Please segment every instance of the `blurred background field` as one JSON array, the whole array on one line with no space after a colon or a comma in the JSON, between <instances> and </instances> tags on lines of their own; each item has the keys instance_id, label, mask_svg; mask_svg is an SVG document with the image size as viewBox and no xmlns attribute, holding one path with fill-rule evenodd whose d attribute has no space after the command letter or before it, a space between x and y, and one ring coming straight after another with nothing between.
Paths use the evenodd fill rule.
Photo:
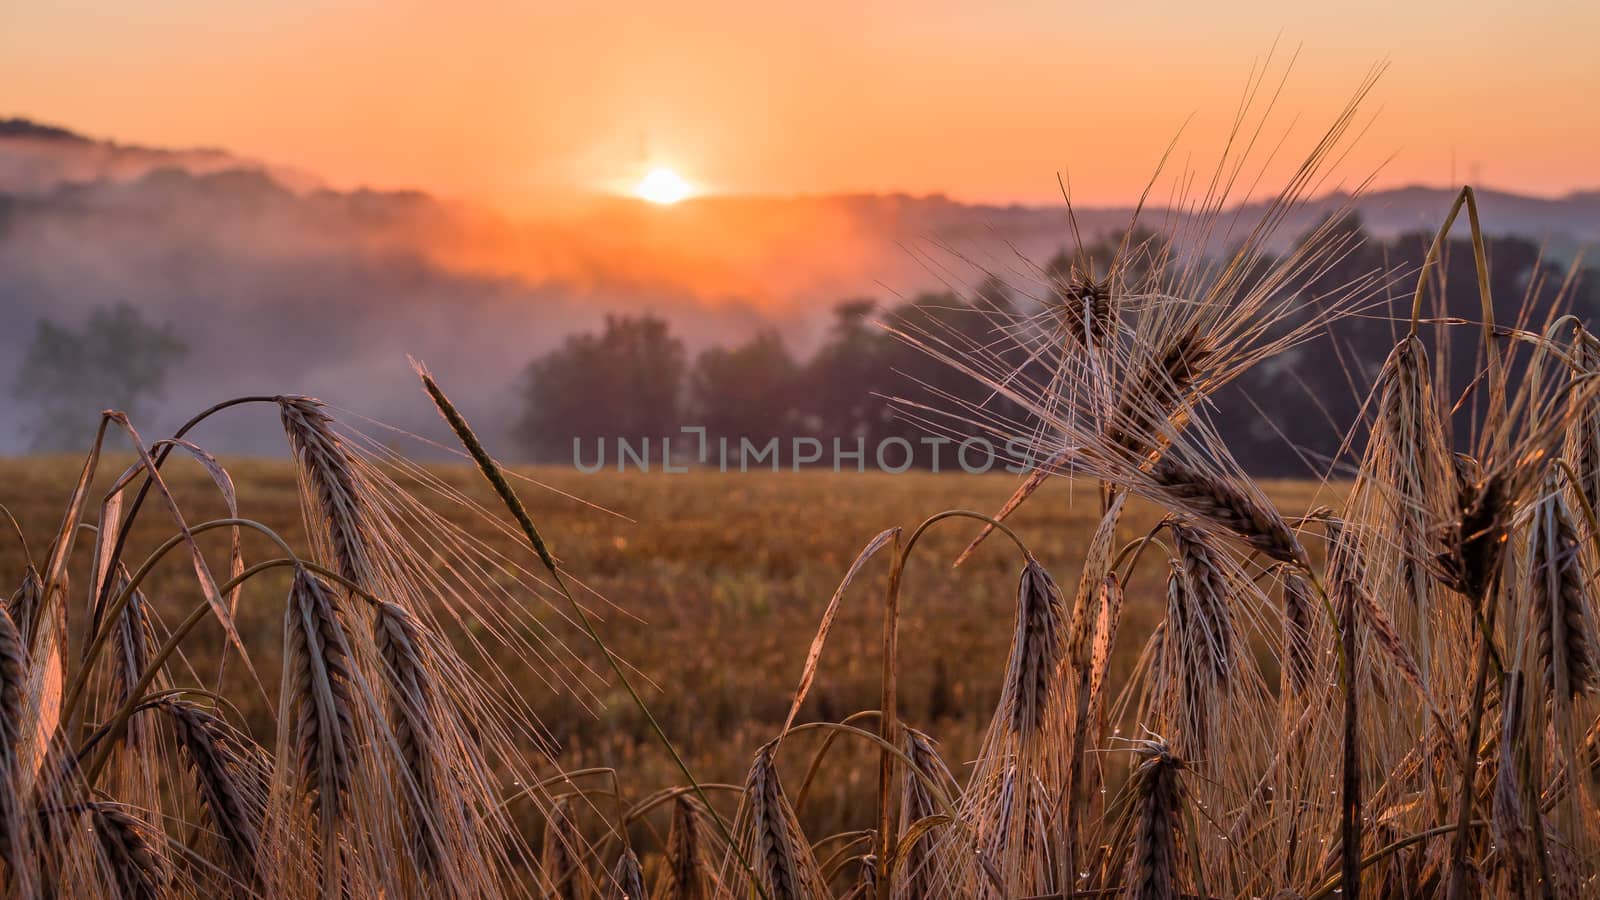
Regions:
<instances>
[{"instance_id":1,"label":"blurred background field","mask_svg":"<svg viewBox=\"0 0 1600 900\"><path fill-rule=\"evenodd\" d=\"M958 507L993 513L1016 486L1014 476L934 473L596 473L548 467L517 470L549 487L523 484L523 496L558 557L592 593L579 595L604 620L600 629L612 648L650 682L645 699L702 781L739 783L755 749L779 729L823 609L857 552L885 527L911 528L931 514ZM994 706L1012 630L1019 557L1011 543L996 536L958 570L950 563L975 533L976 523L959 519L937 525L919 545L905 582L901 627L901 715L942 742L953 767L971 759ZM517 660L501 661L557 743L564 768L615 767L627 801L681 781L629 699L608 677L596 648L552 606L540 618L592 673L573 679L581 691L556 688ZM889 555L872 560L846 596L800 720L834 720L878 706L883 593ZM227 691L256 735L271 734L287 576L271 574L250 582L241 598L237 621L264 683L259 689L239 665L226 666ZM1070 596L1099 508L1094 488L1061 480L1046 485L1011 523ZM0 501L17 517L35 559L43 556L82 460L56 456L0 459ZM287 461L223 460L236 482L241 516L262 522L304 549L294 470ZM839 746L801 812L818 834L865 826L871 811L851 807L876 765L860 748ZM1164 559L1151 552L1131 579L1114 684L1136 658L1165 604ZM199 602L189 562L178 552L162 561L145 587L154 605L169 622ZM226 507L201 467L174 456L167 475L190 524L226 514ZM529 562L527 551L468 505L435 498L429 504L510 558ZM1332 499L1332 489L1309 482L1276 482L1268 490L1291 515ZM475 470L446 464L430 471L504 520ZM132 559L140 559L173 532L168 518L151 508L134 534ZM0 575L10 592L21 579L25 559L15 537L0 541ZM1158 515L1142 503L1121 519L1119 544L1148 532ZM798 786L817 735L798 736L784 776ZM227 571L227 533L215 530L202 538L215 572ZM245 535L247 563L279 555L268 542ZM96 499L130 459L103 464ZM190 657L204 681L214 680L215 658ZM74 571L86 571L93 540L80 540ZM83 615L86 587L74 584L70 613ZM216 632L195 645L214 653L222 638Z\"/></svg>"}]
</instances>

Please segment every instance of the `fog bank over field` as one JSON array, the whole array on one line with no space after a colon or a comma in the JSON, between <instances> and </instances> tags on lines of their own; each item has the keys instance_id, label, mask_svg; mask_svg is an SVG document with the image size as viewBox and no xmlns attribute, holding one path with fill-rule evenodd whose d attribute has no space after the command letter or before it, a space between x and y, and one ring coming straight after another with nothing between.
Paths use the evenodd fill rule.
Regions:
<instances>
[{"instance_id":1,"label":"fog bank over field","mask_svg":"<svg viewBox=\"0 0 1600 900\"><path fill-rule=\"evenodd\" d=\"M785 198L701 198L662 208L620 198L601 199L549 221L522 221L418 192L333 191L309 177L212 150L169 150L120 146L13 119L0 124L0 361L21 359L41 317L75 328L96 308L131 302L153 322L170 322L191 352L172 368L160 413L140 424L148 440L215 400L246 393L308 393L400 427L437 432L436 420L408 369L407 354L426 361L468 414L487 424L502 420L520 371L575 330L594 328L611 312L649 311L668 319L692 350L777 327L792 350L804 355L818 344L837 300L870 296L887 304L931 289L969 290L992 268L1025 293L1038 291L1035 268L1073 240L1066 207L974 206L939 197L843 196ZM1486 192L1479 194L1486 227L1540 241L1559 258L1600 237L1600 193L1547 200ZM1378 236L1434 227L1449 205L1450 191L1415 188L1370 194L1359 206L1367 230ZM282 441L271 416L257 416L258 428L225 427L199 437L218 451L279 453ZM1076 210L1086 240L1128 225L1129 209ZM1292 214L1278 233L1285 245L1343 201L1333 196ZM14 362L0 366L0 420L15 421L23 414L11 390ZM0 452L22 452L26 437L0 428ZM1143 223L1159 228L1166 214L1146 211Z\"/></svg>"}]
</instances>

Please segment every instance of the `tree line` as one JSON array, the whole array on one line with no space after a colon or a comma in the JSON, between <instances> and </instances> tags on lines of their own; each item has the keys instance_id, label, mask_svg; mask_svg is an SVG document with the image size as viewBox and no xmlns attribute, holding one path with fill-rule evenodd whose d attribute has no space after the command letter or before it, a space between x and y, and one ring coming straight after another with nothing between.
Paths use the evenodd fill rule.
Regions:
<instances>
[{"instance_id":1,"label":"tree line","mask_svg":"<svg viewBox=\"0 0 1600 900\"><path fill-rule=\"evenodd\" d=\"M935 409L956 410L982 404L988 413L1027 428L1015 407L966 374L937 361L878 324L910 323L923 333L948 336L956 345L1003 345L996 323L1015 320L1049 299L1020 293L993 277L968 294L935 291L887 307L868 297L836 303L822 343L808 359L798 358L776 330L763 331L740 344L707 348L692 357L667 320L649 314L609 315L598 331L572 334L559 347L531 361L519 385L515 435L528 458L552 463L594 458L602 442L649 445L658 465L662 437L687 450L692 443L679 429L699 425L714 446L719 437L758 445L770 440L814 439L824 446L873 447L898 438L911 448L914 466L938 466L942 451L927 439L941 434L938 424L890 407L886 396L921 398ZM1410 315L1410 290L1435 235L1418 231L1383 240L1370 236L1353 213L1323 229L1321 239L1351 238L1352 249L1292 286L1307 316L1315 315L1318 301L1376 271L1396 273L1389 309L1338 321L1320 338L1286 354L1271 371L1254 370L1219 394L1208 413L1247 469L1264 475L1304 475L1325 467L1347 437L1331 423L1357 421L1367 389L1394 341L1395 317ZM1600 278L1587 269L1574 273L1545 258L1536 242L1504 235L1488 241L1497 322L1542 321L1564 287L1571 311L1588 320L1600 307ZM1429 314L1481 319L1470 242L1448 240L1441 265L1445 290ZM1125 236L1114 234L1080 250L1068 247L1042 268L1045 291L1067 291L1074 260L1110 258ZM1033 378L1048 378L1018 349L1005 362ZM1472 358L1451 361L1457 389L1472 375ZM1158 238L1145 232L1126 244L1147 247Z\"/></svg>"},{"instance_id":2,"label":"tree line","mask_svg":"<svg viewBox=\"0 0 1600 900\"><path fill-rule=\"evenodd\" d=\"M712 447L722 438L763 448L770 441L806 440L824 448L899 445L893 464L952 467L951 448L933 443L943 433L937 417L891 407L886 397L914 398L942 411L980 408L1024 432L1033 425L1007 400L880 326L897 323L960 345L1001 347L998 363L1042 384L1051 376L1000 333L1001 323L1021 321L1071 286L1074 261L1112 258L1126 235L1114 234L1080 248L1067 248L1041 268L1041 278L1021 292L992 277L970 292L933 291L893 305L858 296L835 304L818 348L802 359L775 329L763 331L738 344L706 348L692 356L668 320L649 314L609 315L598 330L571 334L556 348L530 361L514 391L516 407L507 416L523 459L565 464L595 457L599 441L629 443L659 464L662 438L672 438L678 454L694 448L683 427L700 427ZM1326 466L1348 437L1332 423L1358 421L1367 390L1395 339L1396 318L1410 315L1410 289L1435 236L1419 231L1381 240L1365 233L1359 219L1350 214L1322 230L1322 239L1347 240L1352 249L1290 287L1306 316L1315 316L1319 300L1376 271L1396 273L1390 307L1338 321L1321 337L1273 360L1217 394L1207 412L1247 470L1264 475L1303 475ZM116 407L140 417L161 394L171 368L189 349L171 324L148 322L138 308L124 302L96 310L79 329L42 319L14 371L12 390L35 450L77 449L90 438L94 419L83 410ZM1537 243L1517 235L1488 239L1490 285L1500 325L1542 328L1559 296L1569 310L1590 323L1600 311L1600 276L1592 269L1573 270L1546 257ZM1463 238L1446 242L1438 280L1445 287L1428 314L1469 323L1482 319L1471 245ZM1475 370L1472 357L1448 359L1452 395L1467 387ZM1469 401L1458 410L1467 434L1479 410ZM1130 236L1128 246L1159 246L1159 238L1147 232ZM1124 276L1135 285L1143 275L1136 264Z\"/></svg>"}]
</instances>

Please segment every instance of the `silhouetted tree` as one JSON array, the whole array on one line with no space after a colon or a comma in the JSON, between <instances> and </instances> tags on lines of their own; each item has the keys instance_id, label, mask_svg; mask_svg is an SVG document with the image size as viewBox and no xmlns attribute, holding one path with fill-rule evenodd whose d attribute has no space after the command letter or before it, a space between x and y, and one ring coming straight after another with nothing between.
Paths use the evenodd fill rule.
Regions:
<instances>
[{"instance_id":1,"label":"silhouetted tree","mask_svg":"<svg viewBox=\"0 0 1600 900\"><path fill-rule=\"evenodd\" d=\"M991 391L970 376L929 355L925 350L901 340L888 340L882 352L882 381L888 386L884 393L905 398L962 416L968 415L966 404L981 402ZM891 311L886 319L890 324L912 333L927 335L926 340L944 342L955 348L971 347L994 342L995 336L985 337L990 327L990 317L952 292L923 294ZM885 420L871 437L875 441L890 437L902 438L918 448L918 465L932 465L933 448L923 443L922 438L941 435L940 427L949 425L933 415L932 422L921 422L899 415Z\"/></svg>"},{"instance_id":2,"label":"silhouetted tree","mask_svg":"<svg viewBox=\"0 0 1600 900\"><path fill-rule=\"evenodd\" d=\"M74 330L47 319L38 320L33 338L15 376L13 395L31 410L30 437L35 450L79 449L92 439L97 423L96 412L107 409L121 410L137 422L145 414L144 402L163 394L170 365L186 357L188 349L169 324L153 325L132 304L122 303L93 310L81 330Z\"/></svg>"},{"instance_id":3,"label":"silhouetted tree","mask_svg":"<svg viewBox=\"0 0 1600 900\"><path fill-rule=\"evenodd\" d=\"M967 298L952 292L927 293L888 309L860 297L837 303L823 342L809 361L797 364L775 332L764 333L737 347L706 349L686 372L683 348L659 318L608 318L603 334L576 336L529 367L521 432L528 447L546 457L570 455L573 438L676 436L681 425L704 424L711 437L781 438L803 436L853 452L860 440L869 466L876 447L894 437L910 444L914 465L953 467L955 448L928 443L938 436L994 438L1028 433L1035 423L1000 393L903 340L895 330L959 354L979 348L1002 357L995 373L1027 366L1018 383L1041 385L1050 381L1046 365L1014 342L1027 337L1030 296L991 276ZM1381 241L1367 233L1359 217L1349 214L1320 222L1285 250L1292 253L1319 243L1329 251L1270 287L1290 299L1284 320L1262 324L1278 334L1325 316L1328 302L1366 284L1365 312L1330 324L1324 333L1267 360L1209 399L1196 413L1212 421L1245 469L1264 475L1302 475L1323 469L1343 448L1358 452L1363 435L1344 431L1359 419L1372 383L1404 325L1417 272L1434 236L1422 232ZM1517 237L1497 237L1487 242L1497 323L1541 328L1565 283L1570 309L1587 319L1600 310L1600 279L1587 270L1567 280L1565 270L1543 259L1537 245ZM1062 290L1092 262L1094 278L1103 279L1112 258L1121 260L1117 289L1135 294L1172 287L1150 279L1169 250L1161 236L1142 228L1130 234L1111 233L1076 251L1062 251L1044 266L1049 289ZM1475 330L1480 313L1470 243L1463 238L1448 241L1441 271L1445 287L1424 313ZM1184 287L1198 298L1226 271L1236 294L1261 289L1281 259L1263 252L1245 270L1197 263L1203 273ZM1451 400L1467 388L1474 362L1467 353L1450 360ZM1483 413L1476 399L1459 406L1458 442ZM884 397L923 400L935 413L895 410ZM1000 435L986 434L982 422L1002 422Z\"/></svg>"},{"instance_id":4,"label":"silhouetted tree","mask_svg":"<svg viewBox=\"0 0 1600 900\"><path fill-rule=\"evenodd\" d=\"M1320 473L1345 442L1348 428L1359 418L1366 394L1396 338L1391 324L1377 316L1345 318L1319 336L1285 352L1267 359L1217 396L1213 417L1245 467L1262 474L1307 476ZM1279 334L1323 316L1330 302L1360 288L1368 291L1366 302L1382 309L1384 302L1398 296L1401 258L1390 259L1390 248L1367 232L1358 214L1347 212L1323 220L1296 239L1291 249L1317 259L1277 289L1296 298L1289 318L1274 325ZM1243 290L1253 290L1282 262L1264 253L1242 277Z\"/></svg>"},{"instance_id":5,"label":"silhouetted tree","mask_svg":"<svg viewBox=\"0 0 1600 900\"><path fill-rule=\"evenodd\" d=\"M841 302L834 307L834 319L824 343L805 367L801 376L805 428L824 441L834 438L847 439L866 435L874 426L887 418L883 402L873 395L885 387L884 334L871 321L877 303L870 299L855 298Z\"/></svg>"},{"instance_id":6,"label":"silhouetted tree","mask_svg":"<svg viewBox=\"0 0 1600 900\"><path fill-rule=\"evenodd\" d=\"M746 437L762 440L791 433L795 425L799 367L775 332L764 332L742 345L732 348L713 347L701 353L690 374L691 408L697 424L706 427L710 436Z\"/></svg>"},{"instance_id":7,"label":"silhouetted tree","mask_svg":"<svg viewBox=\"0 0 1600 900\"><path fill-rule=\"evenodd\" d=\"M898 438L911 444L916 465L932 466L938 453L942 465L954 465L953 450L940 451L924 439L991 435L937 413L922 417L892 410L883 397L900 396L961 418L998 414L1015 419L1015 405L965 373L933 357L922 348L878 327L862 333L836 330L834 339L812 363L817 369L832 359L849 358L860 383L869 386L867 393L847 381L834 387L834 394L848 397L854 392L862 412L846 435L861 435L870 449L885 439ZM888 311L881 319L890 327L928 344L943 345L958 353L981 347L1010 356L1012 364L1022 364L1023 353L1013 349L1002 329L1013 322L996 301L1010 302L993 283L985 283L970 301L952 292L926 293Z\"/></svg>"},{"instance_id":8,"label":"silhouetted tree","mask_svg":"<svg viewBox=\"0 0 1600 900\"><path fill-rule=\"evenodd\" d=\"M571 459L574 438L584 439L588 447L597 439L638 441L674 435L682 424L682 401L686 359L683 343L672 335L664 319L650 316L607 316L602 332L570 335L559 348L531 362L523 377L523 411L515 430L523 445L540 458Z\"/></svg>"},{"instance_id":9,"label":"silhouetted tree","mask_svg":"<svg viewBox=\"0 0 1600 900\"><path fill-rule=\"evenodd\" d=\"M1417 231L1387 240L1371 238L1356 215L1347 214L1303 235L1295 246L1304 248L1314 235L1334 252L1283 288L1296 293L1301 321L1320 313L1329 298L1363 282L1370 284L1366 314L1335 321L1322 336L1264 362L1214 399L1214 418L1245 468L1259 474L1300 476L1323 471L1350 436L1345 430L1358 420L1377 374L1409 319L1417 274L1436 235ZM1594 311L1596 279L1590 269L1571 274L1543 256L1538 245L1521 237L1501 236L1486 240L1495 322L1503 328L1521 326L1541 329L1557 308L1588 318ZM1439 270L1431 279L1423 313L1425 320L1476 334L1483 316L1470 240L1463 237L1447 240ZM1463 334L1449 363L1446 383L1437 386L1456 408L1456 443L1463 450L1485 413L1483 389L1472 390L1480 361ZM1526 363L1526 346L1507 340L1501 344L1515 380ZM1423 336L1430 344L1436 326L1425 323ZM1364 436L1358 428L1352 448L1358 452ZM1267 270L1265 260L1250 277L1257 278ZM1471 389L1464 403L1454 402ZM1563 283L1569 294L1560 298Z\"/></svg>"}]
</instances>

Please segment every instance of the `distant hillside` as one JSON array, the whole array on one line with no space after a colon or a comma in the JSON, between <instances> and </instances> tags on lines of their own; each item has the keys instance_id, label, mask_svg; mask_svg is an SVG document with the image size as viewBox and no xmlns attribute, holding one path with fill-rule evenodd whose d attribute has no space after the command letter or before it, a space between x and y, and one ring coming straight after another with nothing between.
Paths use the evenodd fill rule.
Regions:
<instances>
[{"instance_id":1,"label":"distant hillside","mask_svg":"<svg viewBox=\"0 0 1600 900\"><path fill-rule=\"evenodd\" d=\"M203 148L170 149L127 145L87 137L65 128L18 118L0 119L0 192L28 195L44 194L64 184L132 180L163 168L179 168L199 175L234 169L260 170L287 187L303 190L316 186L316 180L301 173L248 160L221 149Z\"/></svg>"},{"instance_id":2,"label":"distant hillside","mask_svg":"<svg viewBox=\"0 0 1600 900\"><path fill-rule=\"evenodd\" d=\"M175 326L193 348L169 398L174 415L234 393L304 390L403 426L431 423L431 415L415 396L404 357L423 357L481 412L500 408L523 365L573 329L592 327L607 311L647 309L668 316L694 348L777 324L798 353L814 347L836 300L860 295L886 301L944 287L970 288L992 269L1026 289L1037 268L1072 240L1066 207L973 206L937 196L704 197L664 209L622 198L602 198L559 219L525 222L418 192L328 190L309 178L219 150L130 147L21 119L0 120L0 359L17 359L40 316L75 325L91 308L125 299ZM1479 195L1489 230L1527 235L1560 257L1600 237L1600 192L1549 200L1485 192ZM1380 236L1434 228L1450 202L1449 191L1409 188L1369 194L1357 206L1369 229ZM1329 197L1294 211L1275 238L1284 246L1347 198ZM1078 209L1078 229L1088 238L1128 225L1131 209ZM0 417L10 413L10 372L0 369ZM255 449L269 438L245 433L231 449ZM1158 226L1167 214L1146 210L1144 222Z\"/></svg>"}]
</instances>

